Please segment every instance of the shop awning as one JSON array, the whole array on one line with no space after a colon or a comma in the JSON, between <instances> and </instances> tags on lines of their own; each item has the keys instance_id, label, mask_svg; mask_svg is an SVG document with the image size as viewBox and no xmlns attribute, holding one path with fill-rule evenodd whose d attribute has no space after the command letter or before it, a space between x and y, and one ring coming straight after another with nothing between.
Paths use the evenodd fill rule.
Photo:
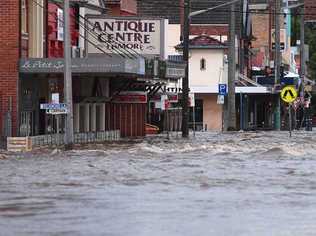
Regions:
<instances>
[{"instance_id":1,"label":"shop awning","mask_svg":"<svg viewBox=\"0 0 316 236\"><path fill-rule=\"evenodd\" d=\"M145 62L143 58L131 59L122 58L118 57L93 57L89 58L72 58L72 72L75 73L121 73L134 74L142 76L145 74ZM19 68L19 73L63 73L64 63L64 58L27 58L25 59L20 59Z\"/></svg>"},{"instance_id":2,"label":"shop awning","mask_svg":"<svg viewBox=\"0 0 316 236\"><path fill-rule=\"evenodd\" d=\"M149 59L140 58L130 59L119 57L87 57L85 58L72 58L72 73L77 74L97 74L134 75L134 77L143 77L147 79L178 79L184 77L185 73L185 64L177 62L157 60L160 63L151 63ZM26 58L24 59L20 59L19 64L19 72L26 74L54 74L63 73L64 65L64 58ZM153 68L157 66L157 68Z\"/></svg>"}]
</instances>

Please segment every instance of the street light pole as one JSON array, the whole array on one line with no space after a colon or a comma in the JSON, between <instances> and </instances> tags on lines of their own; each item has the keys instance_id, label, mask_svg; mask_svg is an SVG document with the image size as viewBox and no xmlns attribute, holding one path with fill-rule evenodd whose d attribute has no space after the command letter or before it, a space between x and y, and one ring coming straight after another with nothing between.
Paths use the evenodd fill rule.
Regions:
<instances>
[{"instance_id":1,"label":"street light pole","mask_svg":"<svg viewBox=\"0 0 316 236\"><path fill-rule=\"evenodd\" d=\"M67 103L68 112L66 116L65 133L65 144L67 149L71 149L73 145L74 141L73 122L73 111L72 88L72 83L71 60L71 50L70 31L70 27L69 4L69 0L64 0L64 13L63 11L64 17L64 98L66 105Z\"/></svg>"},{"instance_id":2,"label":"street light pole","mask_svg":"<svg viewBox=\"0 0 316 236\"><path fill-rule=\"evenodd\" d=\"M280 70L281 60L280 41L280 14L281 10L280 1L282 0L275 0L275 15L274 13L275 19L275 57L274 61L275 73L275 85L279 84L280 82ZM276 104L275 123L275 128L276 130L280 130L281 126L280 108L281 106L280 97L277 92Z\"/></svg>"},{"instance_id":3,"label":"street light pole","mask_svg":"<svg viewBox=\"0 0 316 236\"><path fill-rule=\"evenodd\" d=\"M227 111L225 118L226 117L225 121L227 130L236 130L236 118L235 97L235 88L236 66L236 49L235 40L236 30L235 23L236 25L235 3L234 3L232 4L231 5L230 20L229 27L229 42L228 63L228 88L227 107L226 105Z\"/></svg>"},{"instance_id":4,"label":"street light pole","mask_svg":"<svg viewBox=\"0 0 316 236\"><path fill-rule=\"evenodd\" d=\"M303 5L300 9L300 52L301 58L300 56L301 64L301 77L303 85L304 85L305 73L305 23L304 18L305 10Z\"/></svg>"},{"instance_id":5,"label":"street light pole","mask_svg":"<svg viewBox=\"0 0 316 236\"><path fill-rule=\"evenodd\" d=\"M189 49L190 19L189 15L190 13L190 0L184 0L184 14L183 35L183 61L185 62L186 66L185 72L185 76L182 80L182 137L187 138L189 135L189 127L188 129L189 115L188 99L189 91Z\"/></svg>"}]
</instances>

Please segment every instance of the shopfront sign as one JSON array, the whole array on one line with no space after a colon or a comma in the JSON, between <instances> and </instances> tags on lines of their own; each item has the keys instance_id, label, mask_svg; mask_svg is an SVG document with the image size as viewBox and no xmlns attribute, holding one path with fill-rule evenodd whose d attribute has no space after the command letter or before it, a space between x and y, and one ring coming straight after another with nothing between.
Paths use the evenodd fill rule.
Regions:
<instances>
[{"instance_id":1,"label":"shopfront sign","mask_svg":"<svg viewBox=\"0 0 316 236\"><path fill-rule=\"evenodd\" d=\"M165 25L167 21L163 19L153 19L134 17L106 17L98 15L87 15L86 32L86 47L89 54L102 53L112 53L117 54L128 51L133 54L164 56L165 38Z\"/></svg>"},{"instance_id":2,"label":"shopfront sign","mask_svg":"<svg viewBox=\"0 0 316 236\"><path fill-rule=\"evenodd\" d=\"M64 23L63 10L59 8L57 10L57 40L59 41L63 41L64 39Z\"/></svg>"},{"instance_id":3,"label":"shopfront sign","mask_svg":"<svg viewBox=\"0 0 316 236\"><path fill-rule=\"evenodd\" d=\"M122 92L114 97L113 100L113 102L118 103L147 103L147 93L143 92L132 92L126 91L128 92Z\"/></svg>"},{"instance_id":4,"label":"shopfront sign","mask_svg":"<svg viewBox=\"0 0 316 236\"><path fill-rule=\"evenodd\" d=\"M71 68L73 73L125 73L141 75L145 75L145 63L143 58L131 59L122 58L118 57L107 58L103 57L102 58L94 57L96 58L73 58ZM20 62L19 71L22 73L63 73L64 67L64 59L60 58L42 58L38 59L32 58L27 59L21 59Z\"/></svg>"},{"instance_id":5,"label":"shopfront sign","mask_svg":"<svg viewBox=\"0 0 316 236\"><path fill-rule=\"evenodd\" d=\"M167 93L166 95L168 100L169 100L170 103L178 103L179 99L177 98L179 98L178 94L172 93ZM159 102L161 101L161 97L164 96L160 94L156 94L156 96L155 94L151 100L151 102Z\"/></svg>"},{"instance_id":6,"label":"shopfront sign","mask_svg":"<svg viewBox=\"0 0 316 236\"><path fill-rule=\"evenodd\" d=\"M166 74L166 78L171 78L169 79L176 78L184 78L185 76L185 67L186 67L184 63L175 63L167 62Z\"/></svg>"}]
</instances>

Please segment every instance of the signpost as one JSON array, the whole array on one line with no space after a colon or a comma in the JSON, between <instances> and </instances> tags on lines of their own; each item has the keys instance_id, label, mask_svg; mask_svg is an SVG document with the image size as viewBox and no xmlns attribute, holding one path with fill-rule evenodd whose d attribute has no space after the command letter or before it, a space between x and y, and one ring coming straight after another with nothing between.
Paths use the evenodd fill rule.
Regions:
<instances>
[{"instance_id":1,"label":"signpost","mask_svg":"<svg viewBox=\"0 0 316 236\"><path fill-rule=\"evenodd\" d=\"M292 135L292 116L291 114L292 104L296 99L298 95L298 94L295 88L291 86L287 86L283 88L280 95L281 95L281 99L285 102L289 104L288 108L289 110L289 126L290 138Z\"/></svg>"},{"instance_id":2,"label":"signpost","mask_svg":"<svg viewBox=\"0 0 316 236\"><path fill-rule=\"evenodd\" d=\"M70 114L69 113L68 105L65 103L47 103L43 104L40 104L40 109L45 110L46 110L46 114L55 115L56 117L56 123L57 135L59 132L59 119L58 115L66 114ZM52 94L52 101L57 102L59 102L59 93L57 96L57 93L53 93L55 94Z\"/></svg>"},{"instance_id":3,"label":"signpost","mask_svg":"<svg viewBox=\"0 0 316 236\"><path fill-rule=\"evenodd\" d=\"M193 133L195 137L195 130L196 126L195 117L195 94L193 93L189 93L189 107L192 107L193 113Z\"/></svg>"},{"instance_id":4,"label":"signpost","mask_svg":"<svg viewBox=\"0 0 316 236\"><path fill-rule=\"evenodd\" d=\"M63 109L67 109L67 104L65 103L43 103L45 104L40 104L40 109L45 110Z\"/></svg>"},{"instance_id":5,"label":"signpost","mask_svg":"<svg viewBox=\"0 0 316 236\"><path fill-rule=\"evenodd\" d=\"M221 95L226 96L227 94L227 84L219 84L218 87L218 95Z\"/></svg>"}]
</instances>

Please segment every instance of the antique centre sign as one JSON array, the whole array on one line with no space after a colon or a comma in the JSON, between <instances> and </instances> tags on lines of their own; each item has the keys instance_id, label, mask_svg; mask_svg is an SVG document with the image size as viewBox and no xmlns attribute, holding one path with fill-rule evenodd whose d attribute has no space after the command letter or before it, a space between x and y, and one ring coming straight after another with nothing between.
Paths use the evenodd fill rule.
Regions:
<instances>
[{"instance_id":1,"label":"antique centre sign","mask_svg":"<svg viewBox=\"0 0 316 236\"><path fill-rule=\"evenodd\" d=\"M93 15L87 15L88 20L86 24L86 47L89 54L102 53L111 53L118 54L125 51L135 54L159 56L163 56L165 44L165 25L167 21L163 19L147 19L132 17L105 17Z\"/></svg>"}]
</instances>

